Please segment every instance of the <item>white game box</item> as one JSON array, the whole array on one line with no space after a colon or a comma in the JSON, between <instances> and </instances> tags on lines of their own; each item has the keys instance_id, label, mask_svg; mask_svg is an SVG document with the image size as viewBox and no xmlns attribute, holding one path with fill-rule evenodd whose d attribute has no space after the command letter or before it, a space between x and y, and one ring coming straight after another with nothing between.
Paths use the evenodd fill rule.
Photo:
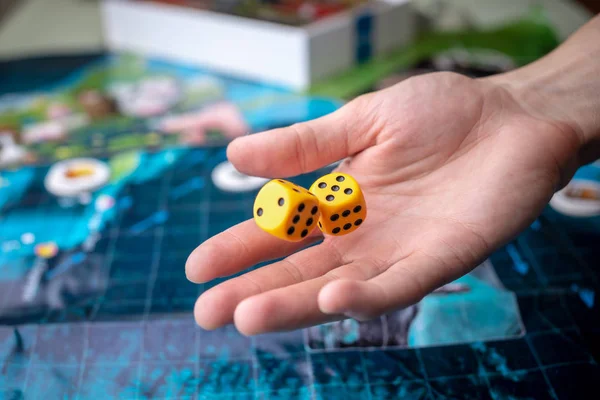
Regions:
<instances>
[{"instance_id":1,"label":"white game box","mask_svg":"<svg viewBox=\"0 0 600 400\"><path fill-rule=\"evenodd\" d=\"M109 51L134 52L165 59L192 64L242 78L279 85L298 90L306 89L316 82L344 71L371 57L383 54L402 46L412 39L415 29L415 15L410 0L380 0L367 3L301 26L288 25L178 5L135 0L103 0L102 6L104 35Z\"/></svg>"}]
</instances>

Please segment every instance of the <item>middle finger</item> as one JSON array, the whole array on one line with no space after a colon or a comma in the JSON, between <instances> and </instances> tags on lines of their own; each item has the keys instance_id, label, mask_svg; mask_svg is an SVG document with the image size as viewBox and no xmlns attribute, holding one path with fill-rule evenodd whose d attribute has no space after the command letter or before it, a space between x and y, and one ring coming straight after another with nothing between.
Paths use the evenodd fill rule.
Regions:
<instances>
[{"instance_id":1,"label":"middle finger","mask_svg":"<svg viewBox=\"0 0 600 400\"><path fill-rule=\"evenodd\" d=\"M234 318L236 327L243 333L247 335L253 335L268 332L298 329L344 318L340 315L326 314L320 311L318 303L319 293L324 286L333 280L344 279L363 281L378 275L382 271L381 267L371 260L364 259L352 262L334 269L325 275L289 286L267 291L243 300L236 309Z\"/></svg>"},{"instance_id":2,"label":"middle finger","mask_svg":"<svg viewBox=\"0 0 600 400\"><path fill-rule=\"evenodd\" d=\"M291 255L285 259L246 273L240 276L228 280L203 293L196 302L194 313L197 323L206 329L214 329L233 322L233 313L240 302L249 297L264 293L274 289L281 288L318 277L339 266L342 262L338 252L325 241L319 245L313 246Z\"/></svg>"}]
</instances>

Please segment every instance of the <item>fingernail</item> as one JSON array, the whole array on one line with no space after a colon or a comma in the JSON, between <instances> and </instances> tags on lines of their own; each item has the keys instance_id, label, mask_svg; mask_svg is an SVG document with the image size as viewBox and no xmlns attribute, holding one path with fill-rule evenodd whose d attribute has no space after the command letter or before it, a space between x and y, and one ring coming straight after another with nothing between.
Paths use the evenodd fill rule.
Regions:
<instances>
[{"instance_id":1,"label":"fingernail","mask_svg":"<svg viewBox=\"0 0 600 400\"><path fill-rule=\"evenodd\" d=\"M342 313L349 318L353 319L360 322L364 322L374 319L369 317L368 317L359 313L357 313L350 311L346 311Z\"/></svg>"}]
</instances>

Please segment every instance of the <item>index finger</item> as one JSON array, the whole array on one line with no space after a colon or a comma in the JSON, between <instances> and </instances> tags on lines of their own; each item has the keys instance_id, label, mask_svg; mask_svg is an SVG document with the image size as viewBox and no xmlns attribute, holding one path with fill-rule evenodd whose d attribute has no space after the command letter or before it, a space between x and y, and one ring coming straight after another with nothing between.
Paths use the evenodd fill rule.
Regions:
<instances>
[{"instance_id":1,"label":"index finger","mask_svg":"<svg viewBox=\"0 0 600 400\"><path fill-rule=\"evenodd\" d=\"M227 150L228 158L238 171L254 176L267 177L285 177L294 176L314 171L355 154L370 146L375 139L374 116L373 107L370 103L371 96L364 95L353 100L334 112L313 120L295 124L291 126L237 138L230 143Z\"/></svg>"}]
</instances>

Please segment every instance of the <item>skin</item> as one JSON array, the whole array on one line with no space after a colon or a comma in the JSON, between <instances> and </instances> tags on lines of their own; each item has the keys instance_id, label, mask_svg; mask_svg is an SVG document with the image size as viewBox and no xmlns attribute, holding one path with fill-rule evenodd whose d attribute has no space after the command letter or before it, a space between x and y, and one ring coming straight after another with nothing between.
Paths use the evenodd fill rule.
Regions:
<instances>
[{"instance_id":1,"label":"skin","mask_svg":"<svg viewBox=\"0 0 600 400\"><path fill-rule=\"evenodd\" d=\"M364 190L369 215L360 229L347 236L322 238L316 230L304 243L286 243L260 230L250 219L202 243L189 257L186 266L187 279L199 283L235 274L263 261L287 258L228 280L203 293L195 305L195 319L202 328L213 329L232 323L245 335L296 329L345 318L365 320L412 305L434 290L471 271L497 249L532 223L555 192L566 185L578 167L600 157L599 135L600 45L600 20L597 16L553 53L538 62L509 73L480 80L451 73L433 73L409 79L390 88L358 97L336 112L319 119L268 132L238 138L228 146L228 159L244 174L280 179L309 172L343 159L337 170L353 175Z\"/></svg>"}]
</instances>

